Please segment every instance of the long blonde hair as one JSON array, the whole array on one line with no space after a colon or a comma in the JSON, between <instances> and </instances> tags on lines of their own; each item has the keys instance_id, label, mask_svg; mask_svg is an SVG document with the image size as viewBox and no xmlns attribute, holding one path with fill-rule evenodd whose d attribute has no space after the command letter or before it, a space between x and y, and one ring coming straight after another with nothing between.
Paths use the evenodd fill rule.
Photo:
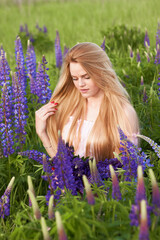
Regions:
<instances>
[{"instance_id":1,"label":"long blonde hair","mask_svg":"<svg viewBox=\"0 0 160 240\"><path fill-rule=\"evenodd\" d=\"M126 135L128 136L133 134L139 132L138 118L136 113L129 100L128 94L119 81L110 61L106 53L97 44L87 42L83 43L80 43L71 48L64 59L58 83L50 100L58 102L58 110L55 115L48 118L47 123L47 132L52 145L56 150L58 139L58 130L62 131L70 116L74 113L73 121L69 131L68 140L69 145L73 145L73 139L74 141L75 152L81 137L80 134L80 130L84 120L86 109L86 99L82 97L78 90L75 87L70 72L70 63L75 62L81 64L82 68L87 72L91 79L95 82L98 87L104 91L104 97L102 101L98 116L87 140L86 151L86 156L89 156L92 147L92 153L95 157L97 161L113 157L113 152L118 151L120 144L120 140L117 126L119 125ZM77 131L77 121L81 118L81 123L79 128L77 140L75 138Z\"/></svg>"}]
</instances>

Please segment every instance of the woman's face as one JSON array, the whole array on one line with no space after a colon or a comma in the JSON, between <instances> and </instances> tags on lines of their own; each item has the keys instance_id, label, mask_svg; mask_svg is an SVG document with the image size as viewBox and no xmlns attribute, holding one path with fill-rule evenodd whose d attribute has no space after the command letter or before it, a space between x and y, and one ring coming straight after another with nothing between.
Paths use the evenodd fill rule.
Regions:
<instances>
[{"instance_id":1,"label":"woman's face","mask_svg":"<svg viewBox=\"0 0 160 240\"><path fill-rule=\"evenodd\" d=\"M80 92L84 98L95 98L100 97L105 94L104 93L95 83L89 76L85 70L82 67L79 63L71 62L70 65L70 73L72 77L73 81L73 82L75 86Z\"/></svg>"}]
</instances>

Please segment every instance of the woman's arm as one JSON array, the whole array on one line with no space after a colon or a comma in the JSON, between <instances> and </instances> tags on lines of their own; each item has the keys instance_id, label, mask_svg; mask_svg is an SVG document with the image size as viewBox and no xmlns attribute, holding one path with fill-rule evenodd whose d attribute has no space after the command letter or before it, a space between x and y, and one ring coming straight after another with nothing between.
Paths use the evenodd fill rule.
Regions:
<instances>
[{"instance_id":1,"label":"woman's arm","mask_svg":"<svg viewBox=\"0 0 160 240\"><path fill-rule=\"evenodd\" d=\"M57 109L57 107L56 109L58 103L50 102L49 103L45 105L35 112L35 121L36 131L43 144L43 145L45 148L50 157L51 157L55 156L56 152L56 151L51 144L50 140L46 131L46 122L49 116L50 116L56 113Z\"/></svg>"}]
</instances>

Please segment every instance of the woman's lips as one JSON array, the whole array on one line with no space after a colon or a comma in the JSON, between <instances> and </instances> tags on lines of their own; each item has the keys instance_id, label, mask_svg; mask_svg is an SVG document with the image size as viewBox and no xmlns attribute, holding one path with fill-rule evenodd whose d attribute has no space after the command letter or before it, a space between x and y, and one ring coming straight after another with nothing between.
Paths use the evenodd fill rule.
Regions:
<instances>
[{"instance_id":1,"label":"woman's lips","mask_svg":"<svg viewBox=\"0 0 160 240\"><path fill-rule=\"evenodd\" d=\"M85 93L90 89L80 89L80 92Z\"/></svg>"}]
</instances>

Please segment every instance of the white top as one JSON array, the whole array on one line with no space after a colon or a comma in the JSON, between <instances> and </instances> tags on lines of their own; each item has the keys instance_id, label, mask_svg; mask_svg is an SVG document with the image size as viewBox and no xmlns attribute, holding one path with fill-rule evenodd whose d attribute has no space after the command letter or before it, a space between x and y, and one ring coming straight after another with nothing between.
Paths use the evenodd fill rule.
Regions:
<instances>
[{"instance_id":1,"label":"white top","mask_svg":"<svg viewBox=\"0 0 160 240\"><path fill-rule=\"evenodd\" d=\"M92 121L84 120L83 124L81 128L81 140L79 144L79 146L76 152L75 151L75 155L79 155L81 157L85 156L87 139L94 124L94 121ZM73 121L73 116L70 116L69 119L68 123L64 126L62 133L62 138L65 142L67 141L67 137L72 123ZM78 133L78 131L80 123L81 120L78 120L77 135Z\"/></svg>"}]
</instances>

